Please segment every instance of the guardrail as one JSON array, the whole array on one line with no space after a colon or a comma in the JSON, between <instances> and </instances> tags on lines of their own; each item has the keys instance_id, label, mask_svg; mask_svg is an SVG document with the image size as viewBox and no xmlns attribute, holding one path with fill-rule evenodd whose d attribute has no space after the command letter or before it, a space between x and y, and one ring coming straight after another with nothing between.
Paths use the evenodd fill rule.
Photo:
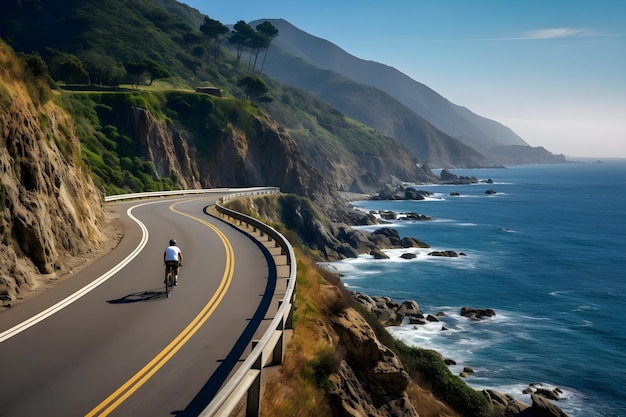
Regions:
<instances>
[{"instance_id":1,"label":"guardrail","mask_svg":"<svg viewBox=\"0 0 626 417\"><path fill-rule=\"evenodd\" d=\"M274 318L260 340L254 341L252 351L237 371L220 390L199 416L204 417L228 417L246 394L246 417L258 417L260 413L261 387L261 376L262 370L268 363L281 364L283 360L284 350L284 330L293 328L293 307L295 296L296 274L296 260L292 247L284 236L271 227L253 218L216 204L216 208L221 215L241 223L246 223L272 239L281 249L281 254L285 256L290 270L287 282L287 289Z\"/></svg>"},{"instance_id":2,"label":"guardrail","mask_svg":"<svg viewBox=\"0 0 626 417\"><path fill-rule=\"evenodd\" d=\"M230 193L222 199L234 198L230 196L249 196L278 193L281 190L277 187L250 187L248 188L226 188L204 189L180 190L161 191L125 194L119 195L105 196L103 201L107 202L134 199L169 196L193 194L222 193Z\"/></svg>"},{"instance_id":3,"label":"guardrail","mask_svg":"<svg viewBox=\"0 0 626 417\"><path fill-rule=\"evenodd\" d=\"M220 390L206 408L201 412L200 417L228 417L246 394L246 417L258 417L260 413L261 387L261 377L262 369L270 363L277 364L282 364L284 352L284 330L293 329L293 308L295 297L296 275L296 258L292 247L285 237L273 228L251 217L216 204L217 211L223 216L241 224L245 223L269 238L275 242L276 246L281 248L281 256L285 256L289 271L286 291L274 318L261 338L257 341L253 341L253 347L251 352L237 371ZM221 198L222 202L239 197L279 193L279 187L252 187L234 189L230 188L163 191L107 196L103 199L107 202L134 199L191 194L220 193L227 193Z\"/></svg>"}]
</instances>

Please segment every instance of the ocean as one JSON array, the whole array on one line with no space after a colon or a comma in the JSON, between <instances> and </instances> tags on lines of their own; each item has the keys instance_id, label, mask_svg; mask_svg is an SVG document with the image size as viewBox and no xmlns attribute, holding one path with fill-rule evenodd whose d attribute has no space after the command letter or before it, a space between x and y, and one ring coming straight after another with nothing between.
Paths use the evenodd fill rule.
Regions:
<instances>
[{"instance_id":1,"label":"ocean","mask_svg":"<svg viewBox=\"0 0 626 417\"><path fill-rule=\"evenodd\" d=\"M562 398L555 403L571 417L626 416L626 299L626 159L608 159L601 163L592 162L512 167L501 169L453 170L453 174L472 176L494 182L468 185L417 185L416 188L433 192L432 196L422 201L358 201L351 204L362 210L391 210L397 213L415 212L433 217L431 221L394 221L387 225L398 230L399 235L417 238L431 245L430 249L385 250L391 260L376 260L367 255L328 264L342 274L342 280L349 289L371 295L388 296L397 301L415 300L426 314L446 313L441 321L422 326L407 324L388 328L392 335L412 345L436 350L457 363L449 368L458 375L466 365L475 371L464 379L473 389L487 388L510 394L530 405L530 395L521 392L533 383L563 390ZM473 322L459 314L463 306L495 309L496 317ZM452 250L468 255L452 258L427 256L432 250ZM411 251L418 256L408 261L399 256ZM361 229L372 230L380 226L368 226ZM496 194L485 194L491 188Z\"/></svg>"}]
</instances>

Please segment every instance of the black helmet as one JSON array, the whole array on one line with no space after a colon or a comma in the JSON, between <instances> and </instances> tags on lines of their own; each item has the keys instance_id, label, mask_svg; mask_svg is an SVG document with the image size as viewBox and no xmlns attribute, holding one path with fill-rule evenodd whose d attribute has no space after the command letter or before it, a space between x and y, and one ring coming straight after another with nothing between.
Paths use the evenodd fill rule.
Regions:
<instances>
[{"instance_id":1,"label":"black helmet","mask_svg":"<svg viewBox=\"0 0 626 417\"><path fill-rule=\"evenodd\" d=\"M169 242L170 247L171 246L175 246L177 243L175 239L171 239Z\"/></svg>"}]
</instances>

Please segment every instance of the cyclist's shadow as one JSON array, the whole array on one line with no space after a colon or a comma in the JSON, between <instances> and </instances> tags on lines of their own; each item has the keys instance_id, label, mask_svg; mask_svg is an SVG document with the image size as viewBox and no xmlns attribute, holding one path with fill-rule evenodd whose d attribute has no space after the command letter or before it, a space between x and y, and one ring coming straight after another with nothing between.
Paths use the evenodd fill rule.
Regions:
<instances>
[{"instance_id":1,"label":"cyclist's shadow","mask_svg":"<svg viewBox=\"0 0 626 417\"><path fill-rule=\"evenodd\" d=\"M124 304L129 303L142 302L155 301L168 298L166 293L164 289L161 288L149 290L133 293L117 299L110 300L106 301L111 304Z\"/></svg>"}]
</instances>

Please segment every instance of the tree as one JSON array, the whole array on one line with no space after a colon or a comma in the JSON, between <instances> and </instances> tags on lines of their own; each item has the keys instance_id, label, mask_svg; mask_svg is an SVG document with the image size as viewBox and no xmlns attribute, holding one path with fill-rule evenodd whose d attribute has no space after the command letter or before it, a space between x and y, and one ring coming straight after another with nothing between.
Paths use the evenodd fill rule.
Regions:
<instances>
[{"instance_id":1,"label":"tree","mask_svg":"<svg viewBox=\"0 0 626 417\"><path fill-rule=\"evenodd\" d=\"M233 27L232 35L228 38L228 42L234 45L236 49L236 59L235 66L238 67L240 63L241 57L244 50L249 44L249 40L253 37L255 33L254 29L241 19Z\"/></svg>"},{"instance_id":2,"label":"tree","mask_svg":"<svg viewBox=\"0 0 626 417\"><path fill-rule=\"evenodd\" d=\"M261 66L260 72L262 73L265 62L271 41L279 34L279 30L268 21L266 21L256 26L257 31L269 39L267 46L263 49L265 49L265 53L263 58L263 62ZM256 58L255 61L256 64Z\"/></svg>"},{"instance_id":3,"label":"tree","mask_svg":"<svg viewBox=\"0 0 626 417\"><path fill-rule=\"evenodd\" d=\"M266 84L263 80L256 76L248 75L238 81L237 86L241 87L244 91L246 95L246 99L253 101L262 102L270 102L274 100L266 94L270 90Z\"/></svg>"},{"instance_id":4,"label":"tree","mask_svg":"<svg viewBox=\"0 0 626 417\"><path fill-rule=\"evenodd\" d=\"M153 81L157 79L161 79L170 77L170 73L163 65L159 64L154 61L150 59L145 59L143 62L146 64L147 68L146 70L149 76L149 85L152 85Z\"/></svg>"},{"instance_id":5,"label":"tree","mask_svg":"<svg viewBox=\"0 0 626 417\"><path fill-rule=\"evenodd\" d=\"M46 48L46 54L48 58L48 65L50 74L55 80L64 82L69 84L78 83L82 84L84 83L89 84L89 74L83 62L75 55L62 52L52 48Z\"/></svg>"},{"instance_id":6,"label":"tree","mask_svg":"<svg viewBox=\"0 0 626 417\"><path fill-rule=\"evenodd\" d=\"M260 33L256 32L248 39L246 43L250 50L250 57L248 71L253 73L255 72L258 56L261 50L268 48L272 39ZM254 62L251 69L250 67L253 55L254 57Z\"/></svg>"},{"instance_id":7,"label":"tree","mask_svg":"<svg viewBox=\"0 0 626 417\"><path fill-rule=\"evenodd\" d=\"M222 40L225 34L229 32L229 28L218 21L205 16L204 23L200 26L200 30L204 35L207 40L208 48L207 48L209 56L212 54L216 59L219 55L220 45Z\"/></svg>"},{"instance_id":8,"label":"tree","mask_svg":"<svg viewBox=\"0 0 626 417\"><path fill-rule=\"evenodd\" d=\"M148 69L148 65L143 61L136 61L134 62L130 62L125 64L125 68L133 86L135 86L138 90L138 86L145 77Z\"/></svg>"},{"instance_id":9,"label":"tree","mask_svg":"<svg viewBox=\"0 0 626 417\"><path fill-rule=\"evenodd\" d=\"M118 85L124 78L126 74L124 67L113 58L93 50L91 50L82 55L82 58L85 63L90 75L91 82L100 86L105 85Z\"/></svg>"},{"instance_id":10,"label":"tree","mask_svg":"<svg viewBox=\"0 0 626 417\"><path fill-rule=\"evenodd\" d=\"M31 54L23 54L21 55L29 71L36 77L46 77L48 74L48 67L42 57L36 51Z\"/></svg>"}]
</instances>

